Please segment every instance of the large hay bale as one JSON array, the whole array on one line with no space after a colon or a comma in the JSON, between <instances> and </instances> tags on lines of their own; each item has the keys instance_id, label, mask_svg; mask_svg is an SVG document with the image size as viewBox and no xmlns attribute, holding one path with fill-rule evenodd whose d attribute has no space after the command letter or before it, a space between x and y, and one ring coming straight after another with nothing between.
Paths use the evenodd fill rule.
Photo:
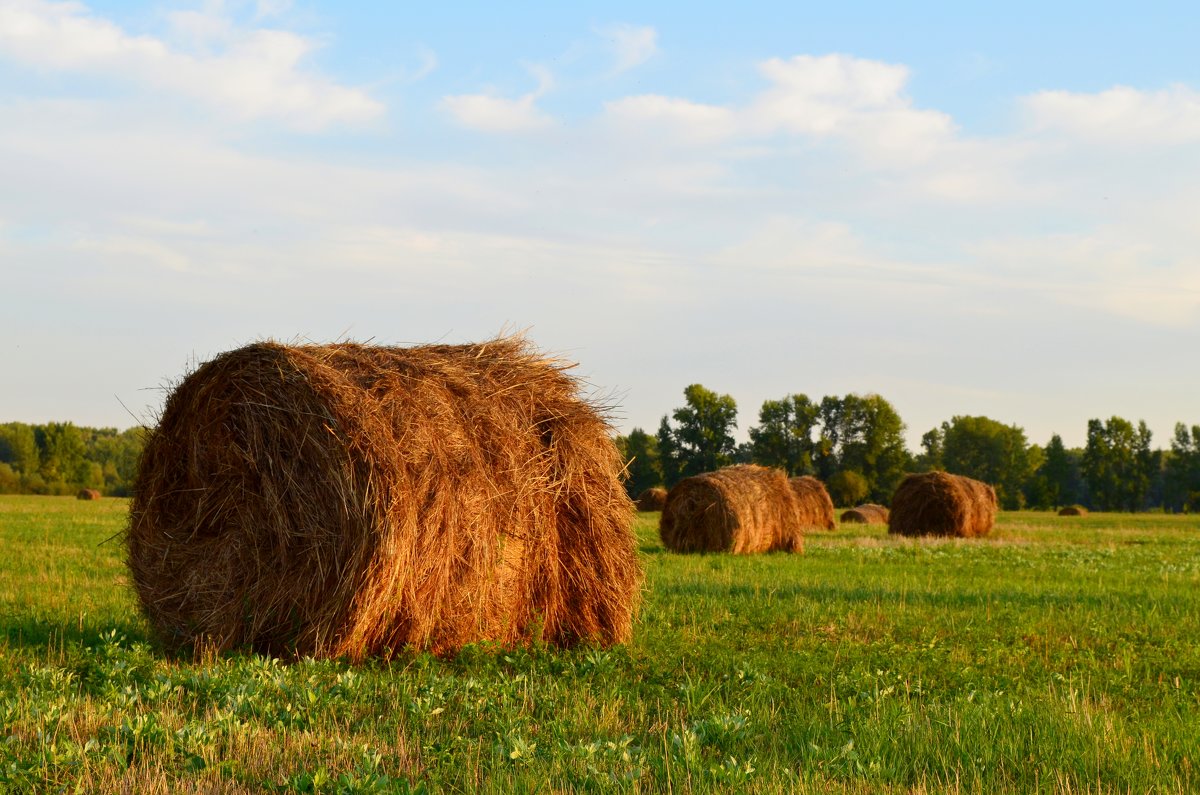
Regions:
<instances>
[{"instance_id":1,"label":"large hay bale","mask_svg":"<svg viewBox=\"0 0 1200 795\"><path fill-rule=\"evenodd\" d=\"M831 497L824 484L817 478L810 476L797 476L789 479L789 484L797 498L800 524L808 528L816 528L832 530L836 528L834 506Z\"/></svg>"},{"instance_id":2,"label":"large hay bale","mask_svg":"<svg viewBox=\"0 0 1200 795\"><path fill-rule=\"evenodd\" d=\"M1081 505L1073 505L1064 507L1058 511L1058 516L1087 516L1088 512L1087 508Z\"/></svg>"},{"instance_id":3,"label":"large hay bale","mask_svg":"<svg viewBox=\"0 0 1200 795\"><path fill-rule=\"evenodd\" d=\"M870 524L887 524L889 520L889 512L887 507L871 503L867 503L844 511L839 518L842 523Z\"/></svg>"},{"instance_id":4,"label":"large hay bale","mask_svg":"<svg viewBox=\"0 0 1200 795\"><path fill-rule=\"evenodd\" d=\"M664 507L668 491L661 487L652 487L641 492L636 501L636 506L638 511L661 511Z\"/></svg>"},{"instance_id":5,"label":"large hay bale","mask_svg":"<svg viewBox=\"0 0 1200 795\"><path fill-rule=\"evenodd\" d=\"M611 644L628 640L641 582L629 500L618 478L622 465L604 416L580 397L579 382L518 338L475 345L393 348L352 344L289 346L267 342L228 352L203 365L175 388L145 448L135 485L127 538L128 561L142 609L168 649L245 647L275 655L364 658L412 647L445 653L482 639L512 645L536 639L563 646L582 641Z\"/></svg>"},{"instance_id":6,"label":"large hay bale","mask_svg":"<svg viewBox=\"0 0 1200 795\"><path fill-rule=\"evenodd\" d=\"M101 499L101 493L99 490L88 488L83 488L76 495L78 500L88 500L88 501Z\"/></svg>"},{"instance_id":7,"label":"large hay bale","mask_svg":"<svg viewBox=\"0 0 1200 795\"><path fill-rule=\"evenodd\" d=\"M780 550L794 552L803 552L803 527L797 499L782 471L754 465L737 465L683 479L669 491L660 521L660 536L667 549L679 552L726 551L740 554Z\"/></svg>"},{"instance_id":8,"label":"large hay bale","mask_svg":"<svg viewBox=\"0 0 1200 795\"><path fill-rule=\"evenodd\" d=\"M940 472L908 475L899 485L891 501L888 532L907 536L928 535L974 537L986 535L993 526L997 510L997 501L994 489L985 483L961 476Z\"/></svg>"}]
</instances>

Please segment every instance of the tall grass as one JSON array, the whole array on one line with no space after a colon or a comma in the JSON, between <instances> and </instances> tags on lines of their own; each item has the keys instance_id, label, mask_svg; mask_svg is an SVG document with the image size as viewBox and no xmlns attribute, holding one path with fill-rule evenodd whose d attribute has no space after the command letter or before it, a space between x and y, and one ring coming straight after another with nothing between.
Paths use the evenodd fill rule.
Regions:
<instances>
[{"instance_id":1,"label":"tall grass","mask_svg":"<svg viewBox=\"0 0 1200 795\"><path fill-rule=\"evenodd\" d=\"M1032 513L1003 513L993 537L968 542L896 539L862 524L809 537L805 556L679 556L661 549L653 513L638 520L648 584L645 605L632 645L608 650L507 650L476 646L447 661L416 653L362 666L310 661L289 665L247 654L183 663L157 653L130 596L116 536L125 520L125 505L116 499L90 503L60 498L4 497L0 507L0 791L411 792L629 791L634 792L1194 792L1200 787L1200 523L1190 517L1094 515L1077 520Z\"/></svg>"}]
</instances>

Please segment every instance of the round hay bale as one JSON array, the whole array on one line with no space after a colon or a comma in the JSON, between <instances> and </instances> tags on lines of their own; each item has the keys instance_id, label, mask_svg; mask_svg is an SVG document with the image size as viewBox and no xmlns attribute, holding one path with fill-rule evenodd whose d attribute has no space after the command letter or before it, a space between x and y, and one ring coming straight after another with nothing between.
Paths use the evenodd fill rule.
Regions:
<instances>
[{"instance_id":1,"label":"round hay bale","mask_svg":"<svg viewBox=\"0 0 1200 795\"><path fill-rule=\"evenodd\" d=\"M889 520L889 512L887 507L877 504L869 503L854 507L843 512L840 517L841 523L872 524L887 524Z\"/></svg>"},{"instance_id":2,"label":"round hay bale","mask_svg":"<svg viewBox=\"0 0 1200 795\"><path fill-rule=\"evenodd\" d=\"M1077 516L1082 517L1088 515L1088 509L1081 505L1074 505L1064 507L1058 511L1058 516Z\"/></svg>"},{"instance_id":3,"label":"round hay bale","mask_svg":"<svg viewBox=\"0 0 1200 795\"><path fill-rule=\"evenodd\" d=\"M683 479L669 491L660 520L660 536L665 547L675 552L731 552L738 554L776 551L803 552L803 525L796 497L782 471L754 465L737 465Z\"/></svg>"},{"instance_id":4,"label":"round hay bale","mask_svg":"<svg viewBox=\"0 0 1200 795\"><path fill-rule=\"evenodd\" d=\"M78 500L97 500L101 499L101 493L99 490L88 488L83 488L76 494Z\"/></svg>"},{"instance_id":5,"label":"round hay bale","mask_svg":"<svg viewBox=\"0 0 1200 795\"><path fill-rule=\"evenodd\" d=\"M160 422L147 441L135 484L126 539L128 564L142 609L168 650L248 648L271 655L361 659L411 647L445 653L484 639L511 646L538 639L564 647L583 641L608 645L628 640L641 584L630 502L619 480L622 465L606 419L580 396L580 383L563 371L569 366L542 356L518 338L473 345L396 348L350 344L290 346L267 341L222 354L184 379L168 398Z\"/></svg>"},{"instance_id":6,"label":"round hay bale","mask_svg":"<svg viewBox=\"0 0 1200 795\"><path fill-rule=\"evenodd\" d=\"M661 487L652 487L641 492L636 501L637 510L645 512L654 511L661 511L665 504L666 498L668 493L666 489Z\"/></svg>"},{"instance_id":7,"label":"round hay bale","mask_svg":"<svg viewBox=\"0 0 1200 795\"><path fill-rule=\"evenodd\" d=\"M974 537L986 535L994 525L997 509L997 501L994 489L985 483L961 476L940 472L907 475L898 487L892 499L889 520L889 532L909 536L928 535Z\"/></svg>"},{"instance_id":8,"label":"round hay bale","mask_svg":"<svg viewBox=\"0 0 1200 795\"><path fill-rule=\"evenodd\" d=\"M817 478L810 476L799 476L788 479L789 485L796 497L800 523L807 528L816 528L832 530L836 528L834 508L831 497L823 483Z\"/></svg>"}]
</instances>

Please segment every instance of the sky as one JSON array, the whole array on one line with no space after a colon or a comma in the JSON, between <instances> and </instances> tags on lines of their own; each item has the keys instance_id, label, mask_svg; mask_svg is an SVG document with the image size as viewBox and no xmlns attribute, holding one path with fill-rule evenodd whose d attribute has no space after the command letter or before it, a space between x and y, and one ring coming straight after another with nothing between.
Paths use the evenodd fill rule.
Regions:
<instances>
[{"instance_id":1,"label":"sky","mask_svg":"<svg viewBox=\"0 0 1200 795\"><path fill-rule=\"evenodd\" d=\"M0 0L0 420L125 427L153 420L168 386L201 361L254 340L468 342L521 330L539 347L574 361L594 398L613 405L616 429L655 428L694 382L737 399L741 439L767 398L877 392L897 407L914 450L923 432L956 415L983 415L1024 428L1031 442L1083 445L1089 418L1144 419L1164 447L1175 423L1200 424L1200 63L1195 54L1200 8L1188 3L591 3L64 2Z\"/></svg>"}]
</instances>

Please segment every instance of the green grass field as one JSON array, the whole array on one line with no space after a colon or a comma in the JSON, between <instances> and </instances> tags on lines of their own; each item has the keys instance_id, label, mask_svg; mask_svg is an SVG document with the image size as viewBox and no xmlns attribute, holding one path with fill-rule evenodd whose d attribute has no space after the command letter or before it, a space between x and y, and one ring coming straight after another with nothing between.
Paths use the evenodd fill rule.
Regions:
<instances>
[{"instance_id":1,"label":"green grass field","mask_svg":"<svg viewBox=\"0 0 1200 795\"><path fill-rule=\"evenodd\" d=\"M289 665L242 654L183 665L155 652L128 588L119 538L128 505L123 501L80 502L69 498L0 497L0 792L763 792L877 793L1200 792L1200 517L1096 514L1078 520L1033 513L1003 513L992 538L973 542L892 539L880 528L853 527L811 537L804 556L682 556L666 553L658 543L655 514L643 514L637 523L647 580L644 608L631 646L607 650L500 650L477 646L448 661L418 654L364 666L312 661Z\"/></svg>"}]
</instances>

